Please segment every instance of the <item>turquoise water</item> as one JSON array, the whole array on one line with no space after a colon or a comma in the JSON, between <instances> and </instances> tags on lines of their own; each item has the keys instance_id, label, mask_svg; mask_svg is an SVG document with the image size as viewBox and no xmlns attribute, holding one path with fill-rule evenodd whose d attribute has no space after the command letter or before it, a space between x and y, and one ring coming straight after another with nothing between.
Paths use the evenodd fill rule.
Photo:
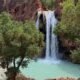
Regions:
<instances>
[{"instance_id":1,"label":"turquoise water","mask_svg":"<svg viewBox=\"0 0 80 80\"><path fill-rule=\"evenodd\" d=\"M54 78L58 77L56 78L61 77L70 77L79 78L80 76L80 65L76 64L73 64L69 62L65 61L63 63L63 61L59 64L49 64L41 62L36 61L38 62L34 62L32 61L28 66L28 68L25 68L21 70L24 75L28 77L35 78L37 80L42 80Z\"/></svg>"}]
</instances>

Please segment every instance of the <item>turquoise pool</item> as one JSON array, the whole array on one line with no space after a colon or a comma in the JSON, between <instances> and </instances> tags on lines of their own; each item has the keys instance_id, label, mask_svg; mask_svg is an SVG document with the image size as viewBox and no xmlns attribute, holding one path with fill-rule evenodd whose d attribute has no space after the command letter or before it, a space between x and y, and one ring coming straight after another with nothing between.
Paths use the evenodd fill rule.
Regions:
<instances>
[{"instance_id":1,"label":"turquoise pool","mask_svg":"<svg viewBox=\"0 0 80 80\"><path fill-rule=\"evenodd\" d=\"M76 64L72 64L72 63L66 61L62 61L58 64L56 64L50 63L52 64L44 63L39 61L35 62L32 61L28 66L28 68L21 69L22 72L25 76L35 78L37 80L43 80L51 78L49 79L54 78L58 77L56 78L61 77L70 77L79 78L80 76L80 65Z\"/></svg>"}]
</instances>

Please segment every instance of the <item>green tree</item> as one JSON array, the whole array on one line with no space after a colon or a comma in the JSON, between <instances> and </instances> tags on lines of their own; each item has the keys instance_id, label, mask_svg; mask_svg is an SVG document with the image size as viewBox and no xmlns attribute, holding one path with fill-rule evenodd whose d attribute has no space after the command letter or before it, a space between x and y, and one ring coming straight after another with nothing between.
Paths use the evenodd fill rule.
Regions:
<instances>
[{"instance_id":1,"label":"green tree","mask_svg":"<svg viewBox=\"0 0 80 80\"><path fill-rule=\"evenodd\" d=\"M41 0L41 1L43 5L44 6L48 9L53 9L55 5L55 0Z\"/></svg>"},{"instance_id":2,"label":"green tree","mask_svg":"<svg viewBox=\"0 0 80 80\"><path fill-rule=\"evenodd\" d=\"M15 21L14 21L9 13L3 12L0 15L0 57L1 55L0 59L2 66L7 68L7 72L9 79L10 80L15 80L16 74L20 71L20 67L27 67L28 64L30 60L34 60L38 57L43 46L43 36L36 28L34 22L30 21L21 22Z\"/></svg>"},{"instance_id":3,"label":"green tree","mask_svg":"<svg viewBox=\"0 0 80 80\"><path fill-rule=\"evenodd\" d=\"M77 38L80 38L80 23L79 25L80 21L80 14L79 16L80 12L80 2L78 2L78 3L75 7L74 2L73 0L67 0L62 4L63 6L62 15L61 20L58 25L58 26L55 30L55 31L58 35L63 36L60 34L63 34L65 38L66 37L67 38L75 41Z\"/></svg>"},{"instance_id":4,"label":"green tree","mask_svg":"<svg viewBox=\"0 0 80 80\"><path fill-rule=\"evenodd\" d=\"M75 61L80 60L80 59L79 59L78 60L76 56L74 55L78 55L78 57L79 55L78 59L80 57L79 54L80 56L80 51L79 53L80 49L80 0L78 0L77 4L76 5L75 7L74 0L65 0L62 5L63 6L61 20L58 24L58 25L55 30L55 33L61 37L59 38L65 39L63 40L68 40L68 41L73 43L75 46L75 50L71 51L72 55L70 55L75 57L71 59L75 59L77 60L73 60Z\"/></svg>"}]
</instances>

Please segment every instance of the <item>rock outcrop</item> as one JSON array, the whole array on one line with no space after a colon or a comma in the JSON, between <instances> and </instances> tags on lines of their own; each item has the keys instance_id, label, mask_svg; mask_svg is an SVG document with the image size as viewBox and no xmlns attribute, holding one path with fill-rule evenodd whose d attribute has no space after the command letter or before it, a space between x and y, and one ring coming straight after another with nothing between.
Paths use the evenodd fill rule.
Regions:
<instances>
[{"instance_id":1,"label":"rock outcrop","mask_svg":"<svg viewBox=\"0 0 80 80\"><path fill-rule=\"evenodd\" d=\"M55 7L55 14L58 19L59 20L60 20L62 7L60 4L61 3L65 0L55 0L55 4L56 2Z\"/></svg>"},{"instance_id":2,"label":"rock outcrop","mask_svg":"<svg viewBox=\"0 0 80 80\"><path fill-rule=\"evenodd\" d=\"M29 1L29 0L20 4L16 4L10 11L11 14L14 15L15 19L23 21L23 20L28 19L33 19L34 15L35 15L37 10L40 9L42 9L42 6L39 0L31 0Z\"/></svg>"},{"instance_id":3,"label":"rock outcrop","mask_svg":"<svg viewBox=\"0 0 80 80\"><path fill-rule=\"evenodd\" d=\"M21 0L0 0L0 12L4 10L5 10L12 14L14 19L24 21L22 20L29 19L33 19L34 15L35 15L37 10L40 10L45 9L46 11L45 6L42 5L40 0L23 0L25 1ZM60 6L60 2L63 2L63 0L54 0L56 1L55 4L55 13L58 19L60 19L61 11L62 7Z\"/></svg>"}]
</instances>

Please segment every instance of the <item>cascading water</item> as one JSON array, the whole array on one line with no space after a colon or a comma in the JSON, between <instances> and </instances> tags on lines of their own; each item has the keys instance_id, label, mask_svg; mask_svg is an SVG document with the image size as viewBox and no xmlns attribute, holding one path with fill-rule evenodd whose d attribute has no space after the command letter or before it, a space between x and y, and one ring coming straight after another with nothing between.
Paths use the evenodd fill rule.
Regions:
<instances>
[{"instance_id":1,"label":"cascading water","mask_svg":"<svg viewBox=\"0 0 80 80\"><path fill-rule=\"evenodd\" d=\"M58 42L57 37L53 32L56 26L57 22L57 21L54 15L55 15L53 11L52 16L51 22L52 28L52 34L51 32L52 38L52 39L51 43L52 41L51 46L51 53L52 59L53 57L56 61L58 59L57 56L58 58L57 54L59 53L58 50Z\"/></svg>"},{"instance_id":2,"label":"cascading water","mask_svg":"<svg viewBox=\"0 0 80 80\"><path fill-rule=\"evenodd\" d=\"M57 37L53 32L56 26L57 22L56 18L55 17L54 11L43 11L42 13L46 18L46 47L45 60L50 61L54 61L56 63L58 60L57 56L58 50L58 44ZM37 28L39 28L39 17L40 13L39 12L38 17L36 23Z\"/></svg>"},{"instance_id":3,"label":"cascading water","mask_svg":"<svg viewBox=\"0 0 80 80\"><path fill-rule=\"evenodd\" d=\"M38 12L37 17L36 24L36 28L39 29L39 18L42 12Z\"/></svg>"},{"instance_id":4,"label":"cascading water","mask_svg":"<svg viewBox=\"0 0 80 80\"><path fill-rule=\"evenodd\" d=\"M44 12L46 19L46 33L47 31L46 36L46 54L45 58L48 59L52 59L50 58L55 59L57 59L57 55L56 55L58 51L57 48L57 40L56 36L53 32L54 29L56 25L57 21L54 14L54 11L44 11Z\"/></svg>"},{"instance_id":5,"label":"cascading water","mask_svg":"<svg viewBox=\"0 0 80 80\"><path fill-rule=\"evenodd\" d=\"M39 13L37 16L36 24L36 28L39 29Z\"/></svg>"}]
</instances>

